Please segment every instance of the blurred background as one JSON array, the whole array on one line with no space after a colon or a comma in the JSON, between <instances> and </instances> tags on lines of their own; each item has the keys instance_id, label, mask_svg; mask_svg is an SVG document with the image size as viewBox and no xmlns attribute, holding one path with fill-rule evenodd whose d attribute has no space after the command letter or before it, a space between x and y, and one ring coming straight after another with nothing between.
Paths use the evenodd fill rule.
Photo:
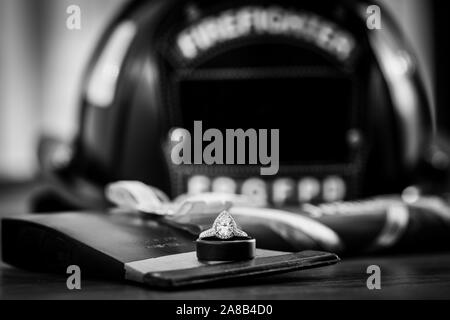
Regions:
<instances>
[{"instance_id":1,"label":"blurred background","mask_svg":"<svg viewBox=\"0 0 450 320\"><path fill-rule=\"evenodd\" d=\"M37 144L41 135L50 135L65 140L71 140L77 132L78 97L82 73L99 37L109 21L127 0L34 0L0 0L0 185L33 179L38 172L38 167L36 154ZM450 112L445 109L448 102L448 92L446 85L449 70L447 40L449 36L448 20L446 16L450 11L447 1L437 0L386 0L382 2L394 15L418 55L420 67L425 79L429 98L436 107L441 127L445 127L450 121ZM81 30L70 30L66 28L67 8L71 5L78 5L81 9ZM2 187L0 194L6 189Z\"/></svg>"},{"instance_id":2,"label":"blurred background","mask_svg":"<svg viewBox=\"0 0 450 320\"><path fill-rule=\"evenodd\" d=\"M107 23L125 0L76 1L46 0L31 1L23 0L0 0L0 180L28 180L37 173L36 150L39 135L47 134L67 140L72 138L76 131L78 93L82 74L88 58ZM81 30L69 30L66 26L67 14L65 9L74 4L81 7Z\"/></svg>"}]
</instances>

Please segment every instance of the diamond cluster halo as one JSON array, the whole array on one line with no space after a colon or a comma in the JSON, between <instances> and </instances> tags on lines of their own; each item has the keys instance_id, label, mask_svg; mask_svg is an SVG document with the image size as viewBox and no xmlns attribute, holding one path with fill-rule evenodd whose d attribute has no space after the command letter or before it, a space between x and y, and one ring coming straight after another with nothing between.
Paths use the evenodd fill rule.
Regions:
<instances>
[{"instance_id":1,"label":"diamond cluster halo","mask_svg":"<svg viewBox=\"0 0 450 320\"><path fill-rule=\"evenodd\" d=\"M213 224L212 228L205 231L200 234L199 237L201 239L208 237L216 237L220 239L225 240L230 239L236 236L241 237L247 237L248 235L243 231L238 229L236 223L234 219L228 211L224 210L219 215L215 220Z\"/></svg>"},{"instance_id":2,"label":"diamond cluster halo","mask_svg":"<svg viewBox=\"0 0 450 320\"><path fill-rule=\"evenodd\" d=\"M213 227L215 231L217 237L221 239L228 239L233 237L233 233L236 226L235 220L233 218L227 211L223 211L216 219L213 225Z\"/></svg>"}]
</instances>

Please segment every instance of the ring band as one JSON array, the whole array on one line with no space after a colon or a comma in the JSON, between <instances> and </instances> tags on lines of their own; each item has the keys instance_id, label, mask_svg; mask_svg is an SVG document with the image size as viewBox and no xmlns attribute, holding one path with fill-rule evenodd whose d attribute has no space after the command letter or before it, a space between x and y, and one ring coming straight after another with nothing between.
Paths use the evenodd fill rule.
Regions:
<instances>
[{"instance_id":1,"label":"ring band","mask_svg":"<svg viewBox=\"0 0 450 320\"><path fill-rule=\"evenodd\" d=\"M256 249L256 241L254 238L249 237L238 239L240 240L226 241L220 240L216 238L208 239L198 239L196 242L196 253L199 261L241 261L250 260L255 257Z\"/></svg>"},{"instance_id":2,"label":"ring band","mask_svg":"<svg viewBox=\"0 0 450 320\"><path fill-rule=\"evenodd\" d=\"M199 239L202 239L212 237L217 237L216 232L213 228L211 228L207 230L202 232L199 236ZM241 230L237 229L233 231L233 236L236 237L248 237L248 234Z\"/></svg>"}]
</instances>

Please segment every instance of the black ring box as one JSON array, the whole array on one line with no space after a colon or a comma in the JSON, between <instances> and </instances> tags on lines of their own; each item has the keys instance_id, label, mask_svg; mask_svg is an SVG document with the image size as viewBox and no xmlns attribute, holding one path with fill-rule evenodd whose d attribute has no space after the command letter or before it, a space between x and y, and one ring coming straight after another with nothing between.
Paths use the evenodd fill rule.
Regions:
<instances>
[{"instance_id":1,"label":"black ring box","mask_svg":"<svg viewBox=\"0 0 450 320\"><path fill-rule=\"evenodd\" d=\"M251 237L237 237L227 240L223 240L213 237L209 237L196 240L197 258L201 261L239 261L250 260L255 257L256 247L256 240Z\"/></svg>"}]
</instances>

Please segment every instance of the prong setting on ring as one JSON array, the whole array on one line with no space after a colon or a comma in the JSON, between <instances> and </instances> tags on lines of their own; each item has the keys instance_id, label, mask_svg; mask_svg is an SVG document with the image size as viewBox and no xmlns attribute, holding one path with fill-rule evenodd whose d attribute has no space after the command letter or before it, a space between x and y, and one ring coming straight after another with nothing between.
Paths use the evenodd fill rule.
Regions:
<instances>
[{"instance_id":1,"label":"prong setting on ring","mask_svg":"<svg viewBox=\"0 0 450 320\"><path fill-rule=\"evenodd\" d=\"M209 229L203 232L199 235L199 239L210 237L216 237L220 239L225 240L230 239L234 237L247 237L248 235L243 231L238 229L236 223L234 219L228 211L224 210L219 215L215 220L213 224L212 228Z\"/></svg>"}]
</instances>

